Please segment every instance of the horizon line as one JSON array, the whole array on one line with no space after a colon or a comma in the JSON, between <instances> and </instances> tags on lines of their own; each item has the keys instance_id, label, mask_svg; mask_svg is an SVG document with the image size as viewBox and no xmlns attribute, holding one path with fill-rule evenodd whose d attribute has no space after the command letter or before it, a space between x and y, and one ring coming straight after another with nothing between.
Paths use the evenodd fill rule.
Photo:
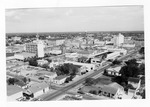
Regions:
<instances>
[{"instance_id":1,"label":"horizon line","mask_svg":"<svg viewBox=\"0 0 150 107\"><path fill-rule=\"evenodd\" d=\"M74 33L73 32L79 33L77 32L90 32L88 33L95 32L144 32L144 30L129 30L131 31L127 30L129 31L57 31L59 32L53 31L49 32L47 31L35 32L36 31L30 32L6 32L6 34L11 33L72 33L70 32Z\"/></svg>"}]
</instances>

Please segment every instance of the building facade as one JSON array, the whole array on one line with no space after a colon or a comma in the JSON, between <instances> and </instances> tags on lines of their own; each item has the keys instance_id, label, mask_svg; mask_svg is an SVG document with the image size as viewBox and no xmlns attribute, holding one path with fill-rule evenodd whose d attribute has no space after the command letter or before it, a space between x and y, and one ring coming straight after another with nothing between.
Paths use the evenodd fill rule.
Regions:
<instances>
[{"instance_id":1,"label":"building facade","mask_svg":"<svg viewBox=\"0 0 150 107\"><path fill-rule=\"evenodd\" d=\"M30 43L26 44L26 52L31 53L35 53L39 56L37 57L44 57L44 45L42 41L38 41L37 43Z\"/></svg>"}]
</instances>

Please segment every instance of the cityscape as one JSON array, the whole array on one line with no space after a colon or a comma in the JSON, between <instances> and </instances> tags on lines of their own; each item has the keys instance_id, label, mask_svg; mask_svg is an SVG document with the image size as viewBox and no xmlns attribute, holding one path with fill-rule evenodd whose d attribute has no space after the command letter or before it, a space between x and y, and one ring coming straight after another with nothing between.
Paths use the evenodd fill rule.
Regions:
<instances>
[{"instance_id":1,"label":"cityscape","mask_svg":"<svg viewBox=\"0 0 150 107\"><path fill-rule=\"evenodd\" d=\"M28 9L6 9L6 67L7 101L29 102L30 101L61 101L84 100L112 100L135 99L145 99L145 54L143 21L143 6L129 6L111 7L107 7L98 7L76 8L62 8Z\"/></svg>"}]
</instances>

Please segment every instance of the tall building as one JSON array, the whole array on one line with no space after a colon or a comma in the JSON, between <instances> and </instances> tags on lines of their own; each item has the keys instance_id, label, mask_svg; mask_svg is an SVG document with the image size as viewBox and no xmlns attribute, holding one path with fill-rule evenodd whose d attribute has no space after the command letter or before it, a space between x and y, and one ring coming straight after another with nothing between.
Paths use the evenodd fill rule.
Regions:
<instances>
[{"instance_id":1,"label":"tall building","mask_svg":"<svg viewBox=\"0 0 150 107\"><path fill-rule=\"evenodd\" d=\"M26 44L26 52L31 53L35 53L39 56L37 57L44 57L44 45L42 41L38 39L39 36L37 34L36 38L37 37L37 40L34 42Z\"/></svg>"},{"instance_id":2,"label":"tall building","mask_svg":"<svg viewBox=\"0 0 150 107\"><path fill-rule=\"evenodd\" d=\"M114 45L115 46L119 47L120 45L121 47L124 42L124 37L120 32L118 35L114 35L113 39Z\"/></svg>"}]
</instances>

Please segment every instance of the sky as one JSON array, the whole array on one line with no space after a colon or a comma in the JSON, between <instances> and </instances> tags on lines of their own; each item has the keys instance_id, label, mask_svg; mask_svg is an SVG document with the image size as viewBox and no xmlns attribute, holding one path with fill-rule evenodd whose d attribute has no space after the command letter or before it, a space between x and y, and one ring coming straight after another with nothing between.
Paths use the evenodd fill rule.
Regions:
<instances>
[{"instance_id":1,"label":"sky","mask_svg":"<svg viewBox=\"0 0 150 107\"><path fill-rule=\"evenodd\" d=\"M113 7L105 6L101 7L75 7L70 8L72 7L63 8L65 7L49 8L26 8L10 9L6 9L5 12L6 29L6 33L30 32L62 32L83 31L143 31L144 29L144 19L143 6L111 6Z\"/></svg>"}]
</instances>

